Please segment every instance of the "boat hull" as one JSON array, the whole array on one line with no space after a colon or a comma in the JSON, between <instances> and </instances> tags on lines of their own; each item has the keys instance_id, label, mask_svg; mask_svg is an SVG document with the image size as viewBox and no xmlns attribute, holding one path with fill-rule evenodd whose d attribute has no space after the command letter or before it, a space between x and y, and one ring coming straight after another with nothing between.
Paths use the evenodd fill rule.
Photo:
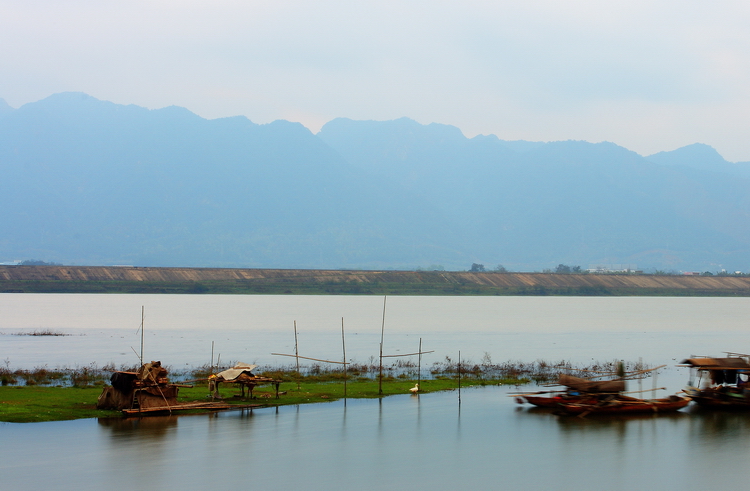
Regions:
<instances>
[{"instance_id":1,"label":"boat hull","mask_svg":"<svg viewBox=\"0 0 750 491\"><path fill-rule=\"evenodd\" d=\"M702 390L695 394L691 395L692 399L698 407L705 409L733 410L746 411L750 410L750 399L743 391L733 388L724 388L720 389L710 389Z\"/></svg>"},{"instance_id":2,"label":"boat hull","mask_svg":"<svg viewBox=\"0 0 750 491\"><path fill-rule=\"evenodd\" d=\"M591 396L554 396L552 397L546 396L522 395L521 398L530 404L538 407L549 408L558 408L561 404L578 403L586 402L587 401L591 401Z\"/></svg>"},{"instance_id":3,"label":"boat hull","mask_svg":"<svg viewBox=\"0 0 750 491\"><path fill-rule=\"evenodd\" d=\"M651 400L628 398L621 398L593 403L564 403L559 405L559 413L567 415L619 415L653 413L665 413L677 411L685 407L690 403L690 399L676 396L672 396L668 398Z\"/></svg>"}]
</instances>

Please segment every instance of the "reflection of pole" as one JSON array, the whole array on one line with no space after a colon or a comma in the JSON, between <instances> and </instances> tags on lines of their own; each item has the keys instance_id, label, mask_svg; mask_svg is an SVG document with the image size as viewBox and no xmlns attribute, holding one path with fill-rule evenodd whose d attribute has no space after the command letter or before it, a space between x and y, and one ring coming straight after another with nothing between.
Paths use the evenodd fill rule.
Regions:
<instances>
[{"instance_id":1,"label":"reflection of pole","mask_svg":"<svg viewBox=\"0 0 750 491\"><path fill-rule=\"evenodd\" d=\"M295 348L296 368L298 374L297 379L297 389L300 390L300 376L301 378L299 366L298 341L296 321L296 319L294 322Z\"/></svg>"},{"instance_id":2,"label":"reflection of pole","mask_svg":"<svg viewBox=\"0 0 750 491\"><path fill-rule=\"evenodd\" d=\"M384 328L384 324L386 309L386 302L387 296L384 296L384 301L382 321L381 332L380 350L379 361L379 395L382 395L382 382L383 374L382 376L383 364L383 350Z\"/></svg>"},{"instance_id":3,"label":"reflection of pole","mask_svg":"<svg viewBox=\"0 0 750 491\"><path fill-rule=\"evenodd\" d=\"M418 367L418 386L421 386L421 367L422 347L422 339L420 336L419 344L419 348Z\"/></svg>"},{"instance_id":4,"label":"reflection of pole","mask_svg":"<svg viewBox=\"0 0 750 491\"><path fill-rule=\"evenodd\" d=\"M342 349L343 353L344 371L344 402L346 405L347 389L347 369L346 356L345 347L344 324L344 319L342 316Z\"/></svg>"}]
</instances>

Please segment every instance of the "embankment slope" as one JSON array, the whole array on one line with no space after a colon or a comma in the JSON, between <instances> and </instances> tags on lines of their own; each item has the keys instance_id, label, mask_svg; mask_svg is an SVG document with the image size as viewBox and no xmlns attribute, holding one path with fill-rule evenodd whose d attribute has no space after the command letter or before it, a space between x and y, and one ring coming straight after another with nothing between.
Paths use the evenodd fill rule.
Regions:
<instances>
[{"instance_id":1,"label":"embankment slope","mask_svg":"<svg viewBox=\"0 0 750 491\"><path fill-rule=\"evenodd\" d=\"M0 266L0 292L159 293L236 293L259 294L400 294L423 295L673 295L750 296L750 277L733 276L637 275L615 274L606 275L580 274L450 272L446 271L362 271L340 270L184 268L70 266Z\"/></svg>"}]
</instances>

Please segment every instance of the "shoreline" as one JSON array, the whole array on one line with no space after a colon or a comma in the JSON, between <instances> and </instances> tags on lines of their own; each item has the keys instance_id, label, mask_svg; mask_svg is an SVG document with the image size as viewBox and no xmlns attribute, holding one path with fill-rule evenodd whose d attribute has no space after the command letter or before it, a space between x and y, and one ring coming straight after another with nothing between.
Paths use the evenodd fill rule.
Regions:
<instances>
[{"instance_id":1,"label":"shoreline","mask_svg":"<svg viewBox=\"0 0 750 491\"><path fill-rule=\"evenodd\" d=\"M75 387L27 386L0 386L0 423L30 423L62 421L90 418L105 418L126 419L121 411L96 409L96 401L104 386ZM256 395L253 399L224 395L220 400L231 405L245 406L249 403L262 405L253 409L261 409L292 405L324 403L344 399L344 383L302 382L298 391L294 381L284 381L286 386L280 399L273 399L273 388L260 387L254 391ZM347 399L378 399L395 395L408 395L415 382L409 379L399 379L394 381L384 381L382 394L378 393L377 381L352 380L347 382ZM421 380L419 395L457 390L457 381L453 379ZM181 388L178 401L182 403L207 401L208 388L204 384L190 388ZM520 385L532 383L528 380L512 382L497 380L467 379L461 381L461 389L482 386ZM216 411L195 409L176 413L181 415L200 414L209 414ZM223 395L240 389L227 387L222 389Z\"/></svg>"}]
</instances>

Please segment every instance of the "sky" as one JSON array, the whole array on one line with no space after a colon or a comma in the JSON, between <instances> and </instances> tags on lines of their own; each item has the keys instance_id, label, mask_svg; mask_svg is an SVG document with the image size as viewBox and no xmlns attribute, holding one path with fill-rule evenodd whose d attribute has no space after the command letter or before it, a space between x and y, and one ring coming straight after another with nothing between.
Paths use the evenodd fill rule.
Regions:
<instances>
[{"instance_id":1,"label":"sky","mask_svg":"<svg viewBox=\"0 0 750 491\"><path fill-rule=\"evenodd\" d=\"M467 137L492 133L505 140L553 141L562 140L611 141L645 156L699 142L713 146L728 161L750 161L750 1L571 0L483 1L400 0L358 1L157 0L116 2L72 0L0 0L0 97L14 108L65 91L84 92L99 99L157 109L175 104L208 119L242 115L259 124L281 119L300 122L314 132L336 116L360 120L390 120L406 116L424 124L435 122L457 126Z\"/></svg>"}]
</instances>

